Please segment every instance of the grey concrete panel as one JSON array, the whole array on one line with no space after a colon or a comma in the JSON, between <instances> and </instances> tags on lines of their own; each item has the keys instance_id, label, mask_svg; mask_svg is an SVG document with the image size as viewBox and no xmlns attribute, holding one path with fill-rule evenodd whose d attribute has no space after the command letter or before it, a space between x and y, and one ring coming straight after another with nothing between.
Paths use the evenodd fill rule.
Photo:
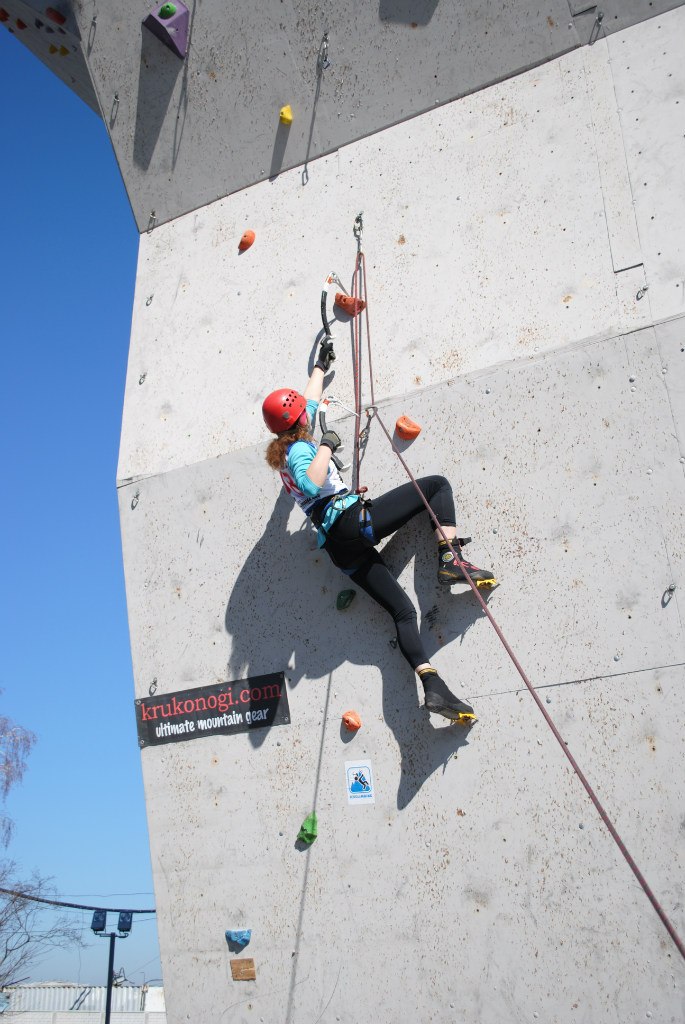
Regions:
<instances>
[{"instance_id":1,"label":"grey concrete panel","mask_svg":"<svg viewBox=\"0 0 685 1024\"><path fill-rule=\"evenodd\" d=\"M649 292L647 298L654 321L680 315L685 312L685 124L685 65L683 61L683 41L685 37L685 9L681 8L609 39L609 52L637 221Z\"/></svg>"},{"instance_id":2,"label":"grey concrete panel","mask_svg":"<svg viewBox=\"0 0 685 1024\"><path fill-rule=\"evenodd\" d=\"M187 62L182 62L141 27L141 6L129 0L117 4L82 2L74 3L83 31L97 11L97 27L89 60L107 119L115 92L119 98L116 120L110 126L112 140L139 227L146 230L152 210L159 224L380 129L545 61L578 45L565 0L512 5L501 0L468 0L467 4L421 3L388 0L362 5L346 0L331 6L302 0L286 5L279 2L225 4L219 0L191 4L191 41ZM327 30L331 68L317 75L317 56ZM290 130L279 126L278 111L288 102L296 115Z\"/></svg>"},{"instance_id":3,"label":"grey concrete panel","mask_svg":"<svg viewBox=\"0 0 685 1024\"><path fill-rule=\"evenodd\" d=\"M152 857L169 1020L250 1021L259 1015L272 1022L323 1019L355 1021L371 1017L384 1024L406 1019L470 1022L528 1019L638 1024L650 1013L655 1020L678 1021L684 995L683 979L665 934L528 697L507 693L480 702L484 720L467 739L429 723L411 702L387 695L394 679L384 665L382 682L374 676L353 684L345 670L334 671L330 679L303 681L294 697L298 718L286 737L272 733L257 747L242 736L146 750L143 765L151 812ZM679 928L683 928L682 845L683 670L671 669L552 689L549 707L629 846ZM258 979L248 989L231 981L224 930L249 926ZM365 755L373 761L377 791L374 807L348 807L344 797L344 762ZM364 727L350 744L341 742L340 711L362 699ZM294 840L302 820L315 807L319 816L319 838L309 853L296 848ZM403 773L414 799L398 808L397 784Z\"/></svg>"},{"instance_id":4,"label":"grey concrete panel","mask_svg":"<svg viewBox=\"0 0 685 1024\"><path fill-rule=\"evenodd\" d=\"M425 426L410 452L415 473L443 472L453 481L463 529L477 537L473 557L495 568L503 586L490 597L494 616L519 625L537 608L539 626L516 639L522 659L537 682L549 684L685 661L685 641L678 611L680 600L664 599L670 583L682 583L685 487L672 405L679 369L663 373L664 346L650 329L622 339L584 346L537 361L495 369L383 405L383 416L391 426L402 412ZM333 603L345 580L316 548L314 536L285 497L278 498L280 483L263 462L262 445L122 488L123 531L135 669L141 697L154 677L165 692L205 683L281 670L323 677L331 666L331 640L322 646L309 637L308 622L321 601ZM423 610L426 639L449 675L451 646L458 644L458 665L482 659L500 689L517 685L517 677L470 595L451 601L432 580L432 552L412 533L411 542L393 541L387 551L394 569ZM386 616L363 597L349 617L332 615L342 628L354 621L358 665L375 664L380 650L375 635L394 636ZM376 424L363 463L362 480L374 495L405 481L403 472ZM349 642L342 637L334 665L350 659ZM340 433L351 444L350 418L340 420ZM302 575L318 582L303 593ZM230 636L228 659L223 633L226 625ZM414 562L411 544L420 546Z\"/></svg>"},{"instance_id":5,"label":"grey concrete panel","mask_svg":"<svg viewBox=\"0 0 685 1024\"><path fill-rule=\"evenodd\" d=\"M120 487L123 544L137 696L164 692L283 669L287 676L292 727L152 748L142 752L163 963L171 1022L187 1018L248 1020L257 1008L270 1021L310 1019L323 1011L353 1022L360 1010L387 1024L408 1013L438 1022L525 1019L573 1021L581 1007L588 1021L677 1020L684 993L668 937L610 840L471 595L447 595L433 583L434 551L423 527L408 527L384 546L386 560L421 609L422 628L434 665L476 705L482 722L468 735L429 720L419 705L415 680L392 644L391 621L361 593L346 614L334 611L335 595L350 582L333 568L263 462L260 446ZM682 582L685 490L673 408L682 374L682 322L495 368L382 405L384 421L406 412L424 427L405 455L417 473L445 471L454 483L463 528L474 534L473 557L495 567L502 585L489 598L490 607L620 831L680 930L684 927L681 836L685 638L678 594ZM231 979L224 930L250 926L258 976L248 999ZM362 470L373 495L405 479L374 424ZM372 808L347 806L343 763L358 756L372 759L378 795ZM299 824L314 807L320 818L320 837L309 853L294 845ZM350 743L343 742L339 715L353 706L365 725ZM349 442L349 417L339 427Z\"/></svg>"},{"instance_id":6,"label":"grey concrete panel","mask_svg":"<svg viewBox=\"0 0 685 1024\"><path fill-rule=\"evenodd\" d=\"M122 5L97 4L98 20L90 60L117 155L140 229L148 228L152 212L158 224L288 168L299 166L352 141L542 63L586 41L586 21L592 14L571 20L564 0L546 0L545 4L508 5L499 0L471 0L467 6L382 0L378 5L355 5L349 0L329 8L303 1L284 9L283 4L229 6L216 2L192 7L191 48L183 64L139 27L141 10L130 1ZM603 27L613 32L675 5L666 3L619 5L605 12ZM329 33L330 68L319 77L317 61L325 31ZM277 114L284 102L292 104L296 117L290 129L279 125ZM83 29L92 26L93 5L75 4ZM119 96L116 119L108 116L115 94Z\"/></svg>"},{"instance_id":7,"label":"grey concrete panel","mask_svg":"<svg viewBox=\"0 0 685 1024\"><path fill-rule=\"evenodd\" d=\"M621 94L636 85L616 62L624 33L342 149L310 166L308 185L292 170L142 237L119 472L121 516L136 692L140 697L282 670L286 673L292 726L149 748L142 752L169 1020L363 1020L508 1021L680 1021L685 993L668 937L609 838L473 596L444 593L434 581L434 549L424 524L412 524L384 546L384 557L420 610L422 634L435 666L475 705L482 722L467 735L431 720L420 707L416 682L394 645L390 618L361 592L346 613L335 611L335 597L350 581L334 569L264 463L260 400L273 385L302 383L317 333L321 279L333 267L350 281L353 216L365 210L377 399L388 426L403 412L424 426L406 454L416 473L445 472L456 490L460 528L474 536L471 557L495 568L501 584L487 601L643 870L682 934L683 664L685 319L653 286L653 253L643 257L644 211L633 212L634 179ZM406 480L377 423L372 424L361 476L374 495ZM358 755L372 759L377 801L364 809L347 805L343 763ZM251 926L257 982L232 982L224 931ZM333 394L351 403L350 324L339 322ZM677 262L681 244L677 177L664 173L664 199L676 212L660 250ZM139 139L153 169L176 82L172 67L156 102L160 133ZM674 71L672 48L648 44L649 68L658 83ZM297 829L312 808L320 815L320 837L310 852L296 848ZM363 730L346 743L339 715L352 706L363 716ZM653 150L670 143L674 120L664 116L654 128ZM350 448L352 417L335 407L330 415ZM238 257L237 240L247 226L258 232L253 249ZM441 7L430 4L417 24L430 26ZM660 18L633 32L661 33ZM409 0L396 17L419 11Z\"/></svg>"},{"instance_id":8,"label":"grey concrete panel","mask_svg":"<svg viewBox=\"0 0 685 1024\"><path fill-rule=\"evenodd\" d=\"M669 399L674 422L676 440L682 463L685 467L685 317L655 326L655 334L659 353L662 363L662 371Z\"/></svg>"},{"instance_id":9,"label":"grey concrete panel","mask_svg":"<svg viewBox=\"0 0 685 1024\"><path fill-rule=\"evenodd\" d=\"M673 10L682 5L683 0L603 0L598 5L588 0L568 0L571 13L576 20L576 27L583 43L602 38ZM597 15L601 10L602 16L601 22L597 24Z\"/></svg>"},{"instance_id":10,"label":"grey concrete panel","mask_svg":"<svg viewBox=\"0 0 685 1024\"><path fill-rule=\"evenodd\" d=\"M615 88L607 40L602 38L595 45L584 49L584 64L600 174L607 226L611 248L613 268L618 272L637 266L643 262L642 252L633 203L619 112L616 105Z\"/></svg>"},{"instance_id":11,"label":"grey concrete panel","mask_svg":"<svg viewBox=\"0 0 685 1024\"><path fill-rule=\"evenodd\" d=\"M2 23L2 27L12 33L59 78L77 94L90 108L100 115L100 109L87 64L88 32L82 40L78 25L68 5L64 4L58 5L66 20L60 26L45 15L46 4L26 3L21 0L3 0L2 7L9 15L9 19ZM18 23L22 23L25 27L21 28Z\"/></svg>"},{"instance_id":12,"label":"grey concrete panel","mask_svg":"<svg viewBox=\"0 0 685 1024\"><path fill-rule=\"evenodd\" d=\"M299 384L320 327L319 299L323 278L334 267L349 288L355 253L352 224L363 208L377 394L381 397L408 392L469 371L593 337L612 336L652 322L648 304L636 300L643 272L614 273L631 255L636 233L624 165L622 178L614 140L594 126L615 123L615 102L609 88L595 88L599 70L595 56L589 73L584 50L360 142L319 161L305 190L295 170L142 235L119 471L120 480L153 473L256 443L262 435L261 400L267 391L281 383ZM352 388L349 357L350 325L334 324L340 354L331 391L349 404ZM248 226L256 230L256 243L240 256L237 241Z\"/></svg>"},{"instance_id":13,"label":"grey concrete panel","mask_svg":"<svg viewBox=\"0 0 685 1024\"><path fill-rule=\"evenodd\" d=\"M365 207L371 310L378 395L398 394L491 364L592 337L609 336L651 324L653 287L643 292L655 263L614 272L641 255L623 153L616 139L617 110L607 78L610 67L605 46L597 45L361 142L317 163L317 172L304 191L294 170L142 237L119 475L123 479L153 473L254 443L261 435L260 399L277 382L298 383L319 329L318 306L322 277L334 266L348 283L354 258L353 217ZM332 390L348 402L352 389L348 357L349 324L335 325L341 351ZM678 218L663 221L662 257L675 269L682 239ZM256 244L239 257L236 240L250 225L258 231ZM668 180L661 201L677 210L680 197L676 180ZM260 355L235 359L236 347Z\"/></svg>"}]
</instances>

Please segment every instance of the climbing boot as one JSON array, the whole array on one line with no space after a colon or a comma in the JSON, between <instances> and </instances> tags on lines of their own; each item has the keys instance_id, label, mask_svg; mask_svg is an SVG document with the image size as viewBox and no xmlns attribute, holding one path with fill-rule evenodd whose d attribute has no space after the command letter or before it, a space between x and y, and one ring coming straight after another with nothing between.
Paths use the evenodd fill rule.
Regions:
<instances>
[{"instance_id":1,"label":"climbing boot","mask_svg":"<svg viewBox=\"0 0 685 1024\"><path fill-rule=\"evenodd\" d=\"M451 720L465 724L477 720L473 709L470 705L456 697L449 689L435 669L430 668L422 670L419 675L424 688L425 700L425 707L430 711L443 716Z\"/></svg>"},{"instance_id":2,"label":"climbing boot","mask_svg":"<svg viewBox=\"0 0 685 1024\"><path fill-rule=\"evenodd\" d=\"M448 585L459 584L468 584L464 569L478 587L491 587L496 585L497 581L492 571L479 568L462 556L462 546L469 542L470 538L456 538L450 543L461 560L461 564L455 564L455 560L447 542L443 540L439 541L438 548L439 563L438 568L438 581L442 584Z\"/></svg>"}]
</instances>

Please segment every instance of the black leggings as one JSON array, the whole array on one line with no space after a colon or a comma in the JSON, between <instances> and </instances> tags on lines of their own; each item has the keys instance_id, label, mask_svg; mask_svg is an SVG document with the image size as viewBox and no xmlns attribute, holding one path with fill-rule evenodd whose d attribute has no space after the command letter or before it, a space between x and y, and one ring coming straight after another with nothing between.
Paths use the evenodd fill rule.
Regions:
<instances>
[{"instance_id":1,"label":"black leggings","mask_svg":"<svg viewBox=\"0 0 685 1024\"><path fill-rule=\"evenodd\" d=\"M356 502L338 518L329 532L325 548L334 564L348 573L353 581L364 590L391 615L395 623L400 650L413 669L429 660L420 638L416 611L408 596L400 586L375 548L360 535L359 517L361 505ZM372 500L370 511L373 533L372 543L376 543L393 533L415 516L422 514L432 533L436 528L412 482L408 483ZM453 495L449 482L442 476L435 475L421 478L417 481L440 525L456 526Z\"/></svg>"}]
</instances>

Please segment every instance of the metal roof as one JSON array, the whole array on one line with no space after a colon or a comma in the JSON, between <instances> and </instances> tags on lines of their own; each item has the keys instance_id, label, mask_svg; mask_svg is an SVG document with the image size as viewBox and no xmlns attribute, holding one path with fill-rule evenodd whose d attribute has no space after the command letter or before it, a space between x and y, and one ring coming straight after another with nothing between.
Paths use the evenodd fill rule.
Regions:
<instances>
[{"instance_id":1,"label":"metal roof","mask_svg":"<svg viewBox=\"0 0 685 1024\"><path fill-rule=\"evenodd\" d=\"M54 982L11 986L2 989L2 993L9 998L8 1011L104 1011L107 991L105 986L76 985L71 983ZM163 987L133 986L114 986L112 993L112 1010L116 1012L131 1012L149 1009L164 1010Z\"/></svg>"}]
</instances>

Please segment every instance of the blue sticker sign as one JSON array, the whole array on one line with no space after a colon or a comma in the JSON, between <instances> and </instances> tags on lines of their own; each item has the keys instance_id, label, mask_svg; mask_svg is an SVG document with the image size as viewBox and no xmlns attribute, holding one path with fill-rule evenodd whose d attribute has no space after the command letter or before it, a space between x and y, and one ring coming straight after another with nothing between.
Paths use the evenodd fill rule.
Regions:
<instances>
[{"instance_id":1,"label":"blue sticker sign","mask_svg":"<svg viewBox=\"0 0 685 1024\"><path fill-rule=\"evenodd\" d=\"M348 803L375 803L375 797L373 771L369 760L363 761L345 761L345 769Z\"/></svg>"}]
</instances>

